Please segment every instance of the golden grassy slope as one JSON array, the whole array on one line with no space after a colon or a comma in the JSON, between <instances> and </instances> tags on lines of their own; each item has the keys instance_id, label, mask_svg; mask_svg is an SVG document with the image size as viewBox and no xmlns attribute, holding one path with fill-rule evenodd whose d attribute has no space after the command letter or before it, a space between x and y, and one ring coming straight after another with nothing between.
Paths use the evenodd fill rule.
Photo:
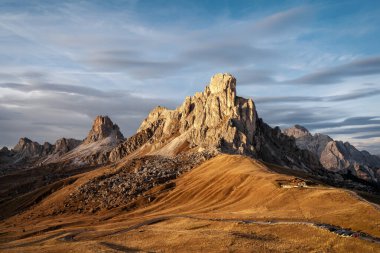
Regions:
<instances>
[{"instance_id":1,"label":"golden grassy slope","mask_svg":"<svg viewBox=\"0 0 380 253\"><path fill-rule=\"evenodd\" d=\"M164 214L181 213L199 213L204 216L213 215L232 218L275 219L312 220L369 232L380 236L380 212L370 205L358 199L348 192L340 189L322 188L298 188L286 189L277 187L276 180L287 179L292 177L270 172L266 166L259 162L246 157L221 155L205 163L177 180L177 187L162 199L142 212L147 213L160 213Z\"/></svg>"},{"instance_id":2,"label":"golden grassy slope","mask_svg":"<svg viewBox=\"0 0 380 253\"><path fill-rule=\"evenodd\" d=\"M224 220L219 219L307 221L327 223L364 231L380 238L380 213L374 206L358 199L348 191L326 188L304 189L300 188L286 189L278 187L276 180L290 179L290 176L274 173L268 170L266 166L249 158L239 156L221 155L207 162L176 180L176 187L170 192L163 194L150 205L131 212L122 211L122 209L112 210L105 214L86 216L57 216L24 220L25 216L15 217L1 223L0 238L3 250L12 251L58 251L65 252L69 250L80 251L122 251L129 252L134 250L175 252L182 251L202 251L209 252L232 251L313 252L376 252L380 251L380 245L353 238L343 238L327 231L303 224L245 224L238 221ZM34 212L48 203L62 199L69 191L64 188L35 208ZM82 179L78 179L71 187L89 179L89 174L85 174ZM61 241L65 235L66 241Z\"/></svg>"}]
</instances>

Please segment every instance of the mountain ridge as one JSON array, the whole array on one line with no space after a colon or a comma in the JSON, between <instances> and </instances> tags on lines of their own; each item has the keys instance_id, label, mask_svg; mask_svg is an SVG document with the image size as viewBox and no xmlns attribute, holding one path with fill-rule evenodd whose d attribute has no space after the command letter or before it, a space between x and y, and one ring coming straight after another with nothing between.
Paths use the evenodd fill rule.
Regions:
<instances>
[{"instance_id":1,"label":"mountain ridge","mask_svg":"<svg viewBox=\"0 0 380 253\"><path fill-rule=\"evenodd\" d=\"M76 142L71 148L63 147L61 151L52 155L51 151L46 156L39 154L44 158L34 165L63 164L70 166L98 166L106 164L119 163L132 156L157 155L161 156L174 157L180 154L187 154L206 151L214 155L222 153L233 154L242 154L271 163L297 170L305 171L331 184L365 188L360 181L348 184L346 178L342 178L342 173L338 173L322 165L324 161L320 159L320 155L331 138L324 135L311 135L307 129L299 125L289 133L283 132L277 127L273 128L268 125L259 117L253 100L237 96L236 91L236 78L228 73L220 73L213 76L203 92L197 92L192 96L186 97L183 103L176 108L171 110L160 106L153 109L143 121L135 134L125 139L117 125L112 122L108 116L97 116L86 138L81 143ZM310 148L300 145L300 139L295 139L287 135L293 135L312 140L316 139L311 145L309 141L303 144ZM46 144L44 149L40 147L41 150L57 150ZM9 153L5 149L3 153Z\"/></svg>"},{"instance_id":2,"label":"mountain ridge","mask_svg":"<svg viewBox=\"0 0 380 253\"><path fill-rule=\"evenodd\" d=\"M302 149L308 150L317 155L321 163L325 169L343 174L352 174L358 178L371 182L378 183L380 179L380 158L374 155L371 155L367 150L360 151L348 142L337 141L326 135L318 133L313 135L304 127L297 125L296 126L289 128L283 130L283 133L291 137L295 138L297 146ZM302 133L300 132L302 128Z\"/></svg>"}]
</instances>

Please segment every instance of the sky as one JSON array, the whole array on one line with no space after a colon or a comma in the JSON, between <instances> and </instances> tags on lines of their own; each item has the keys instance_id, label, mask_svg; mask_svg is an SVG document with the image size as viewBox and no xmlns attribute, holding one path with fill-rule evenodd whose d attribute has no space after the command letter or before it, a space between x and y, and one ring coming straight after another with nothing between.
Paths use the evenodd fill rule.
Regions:
<instances>
[{"instance_id":1,"label":"sky","mask_svg":"<svg viewBox=\"0 0 380 253\"><path fill-rule=\"evenodd\" d=\"M203 90L214 73L227 72L237 77L237 95L254 99L259 116L272 126L288 127L297 124L305 126L313 133L320 132L380 155L380 1L351 0L339 1L229 1L225 0L163 1L156 0L106 1L30 1L0 0L0 146L12 147L24 136L41 143L48 141L52 143L62 137L85 138L96 115L108 115L120 128L125 137L131 136L152 108L159 105L173 109L180 105L185 97Z\"/></svg>"}]
</instances>

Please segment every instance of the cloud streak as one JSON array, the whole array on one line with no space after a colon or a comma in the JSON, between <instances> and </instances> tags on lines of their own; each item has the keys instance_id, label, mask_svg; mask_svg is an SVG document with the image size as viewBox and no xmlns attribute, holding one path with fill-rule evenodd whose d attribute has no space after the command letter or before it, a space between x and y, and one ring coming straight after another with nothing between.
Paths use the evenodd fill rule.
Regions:
<instances>
[{"instance_id":1,"label":"cloud streak","mask_svg":"<svg viewBox=\"0 0 380 253\"><path fill-rule=\"evenodd\" d=\"M116 97L118 93L111 94L108 92L101 91L93 88L75 85L61 84L46 83L38 84L30 84L10 83L0 83L0 88L5 88L18 91L25 92L41 91L56 92L88 96L101 97L111 97L109 96Z\"/></svg>"},{"instance_id":2,"label":"cloud streak","mask_svg":"<svg viewBox=\"0 0 380 253\"><path fill-rule=\"evenodd\" d=\"M345 128L328 131L330 132L327 133L332 134L354 134L361 133L376 132L376 133L380 132L380 125L376 125L374 126L357 127ZM372 135L370 136L366 136L366 138L370 138L375 137ZM364 139L365 134L360 137L362 138L360 139ZM379 135L375 135L376 137L380 137ZM356 138L358 138L357 136Z\"/></svg>"},{"instance_id":3,"label":"cloud streak","mask_svg":"<svg viewBox=\"0 0 380 253\"><path fill-rule=\"evenodd\" d=\"M364 116L360 117L351 117L344 119L346 120L335 122L327 122L306 124L306 126L312 128L312 129L333 128L347 127L358 126L363 126L380 124L380 120L379 117L367 117ZM352 130L348 129L342 131L350 131L345 133L355 133L355 129L358 132L362 132L366 130L363 128L352 128L350 129ZM339 132L330 132L336 134ZM336 130L339 131L341 130Z\"/></svg>"},{"instance_id":4,"label":"cloud streak","mask_svg":"<svg viewBox=\"0 0 380 253\"><path fill-rule=\"evenodd\" d=\"M302 27L303 22L310 20L311 16L313 12L311 8L306 6L301 6L273 14L260 20L253 25L251 32L262 34L268 34L271 36L280 34L286 31L293 30L291 29Z\"/></svg>"},{"instance_id":5,"label":"cloud streak","mask_svg":"<svg viewBox=\"0 0 380 253\"><path fill-rule=\"evenodd\" d=\"M260 104L269 103L289 103L312 102L336 102L349 101L371 97L380 95L380 89L368 88L370 89L364 89L354 90L350 92L345 94L326 96L322 97L314 96L287 96L265 97L256 97L254 101Z\"/></svg>"},{"instance_id":6,"label":"cloud streak","mask_svg":"<svg viewBox=\"0 0 380 253\"><path fill-rule=\"evenodd\" d=\"M176 102L168 99L150 98L145 98L130 94L128 91L102 91L97 89L78 86L76 85L61 85L43 84L39 85L11 84L0 84L0 88L6 88L23 93L28 96L7 96L2 98L0 104L0 138L5 145L12 146L16 144L18 138L25 136L29 137L40 142L48 141L53 142L60 137L74 137L82 140L91 126L91 122L96 115L109 115L115 123L119 125L123 133L127 136L132 135L136 130L141 122L153 108L159 105L166 106L170 108L177 106ZM30 93L34 91L38 91L38 93Z\"/></svg>"},{"instance_id":7,"label":"cloud streak","mask_svg":"<svg viewBox=\"0 0 380 253\"><path fill-rule=\"evenodd\" d=\"M350 77L356 77L372 75L380 75L380 56L375 56L377 57L372 57L356 60L352 62L338 66L326 69L323 69L310 74L305 75L298 78L286 81L285 83L292 84L324 85L336 83L340 83Z\"/></svg>"}]
</instances>

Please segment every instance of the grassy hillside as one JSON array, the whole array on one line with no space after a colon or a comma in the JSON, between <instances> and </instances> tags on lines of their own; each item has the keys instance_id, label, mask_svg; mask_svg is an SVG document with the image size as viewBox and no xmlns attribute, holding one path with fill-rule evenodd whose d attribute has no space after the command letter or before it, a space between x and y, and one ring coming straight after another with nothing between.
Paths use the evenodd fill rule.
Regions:
<instances>
[{"instance_id":1,"label":"grassy hillside","mask_svg":"<svg viewBox=\"0 0 380 253\"><path fill-rule=\"evenodd\" d=\"M2 222L0 232L1 248L10 251L60 251L65 252L68 250L83 251L158 251L162 250L170 252L191 251L219 252L224 251L265 251L282 252L286 251L327 252L375 252L380 250L380 245L360 239L351 237L345 238L312 225L314 223L327 223L380 237L380 213L376 206L360 199L352 193L344 190L315 185L310 188L281 188L279 182L292 182L293 176L273 172L260 162L241 156L221 155L210 160L174 181L176 185L171 191L164 191L151 203L142 205L130 212L124 207L93 215L67 215L43 217L28 219L27 214L40 211L50 203L61 200L75 187L97 173L96 171L85 174L74 183L59 190L24 215L14 217Z\"/></svg>"}]
</instances>

